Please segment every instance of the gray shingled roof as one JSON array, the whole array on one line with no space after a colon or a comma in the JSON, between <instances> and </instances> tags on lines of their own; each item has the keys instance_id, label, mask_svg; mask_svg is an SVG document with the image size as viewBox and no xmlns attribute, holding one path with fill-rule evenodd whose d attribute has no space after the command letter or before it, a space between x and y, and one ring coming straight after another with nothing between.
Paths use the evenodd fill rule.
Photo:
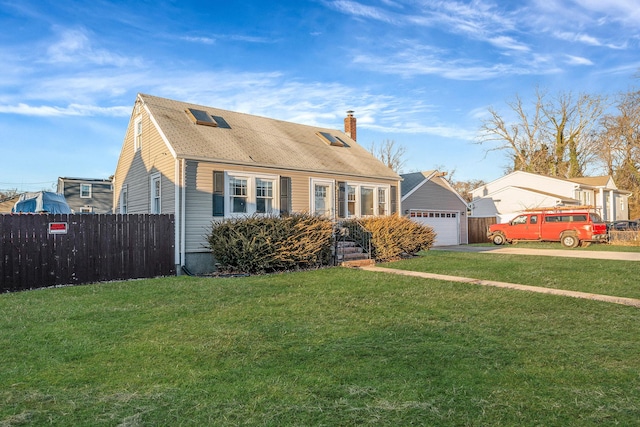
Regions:
<instances>
[{"instance_id":1,"label":"gray shingled roof","mask_svg":"<svg viewBox=\"0 0 640 427\"><path fill-rule=\"evenodd\" d=\"M241 165L248 165L304 171L315 171L365 177L400 179L398 175L341 131L304 125L162 98L140 93L140 97L179 158L195 159ZM188 107L206 111L209 115L221 117L227 122L230 128L196 125L185 112ZM348 144L348 147L331 146L315 134L319 132L326 132L338 137Z\"/></svg>"},{"instance_id":2,"label":"gray shingled roof","mask_svg":"<svg viewBox=\"0 0 640 427\"><path fill-rule=\"evenodd\" d=\"M427 179L435 171L426 171L422 172L412 172L414 173L401 174L403 181L401 187L401 197L403 197L410 192L417 186Z\"/></svg>"}]
</instances>

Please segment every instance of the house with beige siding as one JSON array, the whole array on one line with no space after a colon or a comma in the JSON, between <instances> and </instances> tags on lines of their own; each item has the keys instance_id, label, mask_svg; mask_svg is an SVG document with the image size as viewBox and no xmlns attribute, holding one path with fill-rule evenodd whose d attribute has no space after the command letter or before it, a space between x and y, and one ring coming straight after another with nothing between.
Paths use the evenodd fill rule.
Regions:
<instances>
[{"instance_id":1,"label":"house with beige siding","mask_svg":"<svg viewBox=\"0 0 640 427\"><path fill-rule=\"evenodd\" d=\"M337 220L344 218L374 215L392 215L400 211L399 189L401 178L356 142L356 119L350 111L344 121L345 131L288 122L143 94L137 95L113 180L115 213L175 214L175 243L177 272L184 266L194 273L212 271L213 260L207 245L206 235L213 221L255 215L283 215L296 212L307 212Z\"/></svg>"},{"instance_id":2,"label":"house with beige siding","mask_svg":"<svg viewBox=\"0 0 640 427\"><path fill-rule=\"evenodd\" d=\"M468 227L467 214L468 206L466 202L449 183L445 173L434 170L419 172L400 175L403 179L401 186L401 199L403 214L415 222L432 227L436 235L434 246L442 246L464 244L468 244Z\"/></svg>"}]
</instances>

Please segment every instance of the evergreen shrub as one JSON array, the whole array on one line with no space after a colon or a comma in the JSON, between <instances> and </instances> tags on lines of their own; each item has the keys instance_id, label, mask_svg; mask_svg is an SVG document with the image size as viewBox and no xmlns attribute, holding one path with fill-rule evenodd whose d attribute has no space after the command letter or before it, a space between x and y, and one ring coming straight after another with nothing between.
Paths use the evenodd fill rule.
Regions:
<instances>
[{"instance_id":1,"label":"evergreen shrub","mask_svg":"<svg viewBox=\"0 0 640 427\"><path fill-rule=\"evenodd\" d=\"M425 225L421 225L405 217L393 215L394 216L367 217L356 220L372 234L373 257L378 261L387 261L396 260L404 256L411 256L416 254L422 250L428 250L432 245L435 239L435 233L431 227Z\"/></svg>"},{"instance_id":2,"label":"evergreen shrub","mask_svg":"<svg viewBox=\"0 0 640 427\"><path fill-rule=\"evenodd\" d=\"M255 216L243 218L226 219L220 222L213 222L211 231L208 237L209 246L216 261L222 270L249 273L261 273L315 267L329 263L331 255L332 231L332 222L326 219L306 214L294 214L286 217L266 216Z\"/></svg>"}]
</instances>

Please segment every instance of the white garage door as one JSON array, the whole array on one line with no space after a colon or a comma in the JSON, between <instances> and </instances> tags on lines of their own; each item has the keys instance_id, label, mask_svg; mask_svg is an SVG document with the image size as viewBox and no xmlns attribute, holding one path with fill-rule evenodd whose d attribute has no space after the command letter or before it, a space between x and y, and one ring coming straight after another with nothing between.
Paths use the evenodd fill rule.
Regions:
<instances>
[{"instance_id":1,"label":"white garage door","mask_svg":"<svg viewBox=\"0 0 640 427\"><path fill-rule=\"evenodd\" d=\"M460 244L459 235L459 212L428 210L410 210L410 218L417 223L427 225L433 228L436 234L434 246L439 246L456 245Z\"/></svg>"}]
</instances>

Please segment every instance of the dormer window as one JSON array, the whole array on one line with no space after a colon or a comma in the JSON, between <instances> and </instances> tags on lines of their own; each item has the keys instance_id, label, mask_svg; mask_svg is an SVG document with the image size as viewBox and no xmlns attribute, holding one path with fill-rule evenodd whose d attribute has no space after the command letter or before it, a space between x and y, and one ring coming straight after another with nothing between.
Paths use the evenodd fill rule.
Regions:
<instances>
[{"instance_id":1,"label":"dormer window","mask_svg":"<svg viewBox=\"0 0 640 427\"><path fill-rule=\"evenodd\" d=\"M348 147L348 144L340 138L327 132L322 132L320 131L316 133L317 136L326 143L332 146L341 147Z\"/></svg>"}]
</instances>

